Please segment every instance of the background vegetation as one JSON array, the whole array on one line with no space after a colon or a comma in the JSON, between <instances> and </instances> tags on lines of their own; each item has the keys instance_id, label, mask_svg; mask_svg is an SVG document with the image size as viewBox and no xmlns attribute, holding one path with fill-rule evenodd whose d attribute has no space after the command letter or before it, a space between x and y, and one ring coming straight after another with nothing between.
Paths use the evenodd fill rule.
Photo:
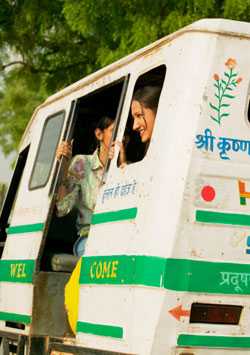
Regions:
<instances>
[{"instance_id":1,"label":"background vegetation","mask_svg":"<svg viewBox=\"0 0 250 355\"><path fill-rule=\"evenodd\" d=\"M199 19L204 18L218 17L246 21L250 21L250 0L111 0L0 0L0 145L6 155L17 148L22 133L35 107L49 95L92 72L157 39Z\"/></svg>"},{"instance_id":2,"label":"background vegetation","mask_svg":"<svg viewBox=\"0 0 250 355\"><path fill-rule=\"evenodd\" d=\"M6 184L2 183L0 183L0 210L4 201L5 196L7 188Z\"/></svg>"}]
</instances>

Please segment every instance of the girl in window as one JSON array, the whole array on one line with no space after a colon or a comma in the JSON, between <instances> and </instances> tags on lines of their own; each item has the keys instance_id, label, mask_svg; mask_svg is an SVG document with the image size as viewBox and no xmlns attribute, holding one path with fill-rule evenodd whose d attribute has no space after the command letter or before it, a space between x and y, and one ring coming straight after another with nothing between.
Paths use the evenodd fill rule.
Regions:
<instances>
[{"instance_id":1,"label":"girl in window","mask_svg":"<svg viewBox=\"0 0 250 355\"><path fill-rule=\"evenodd\" d=\"M79 237L74 246L74 254L79 256L84 254L85 246L89 230L91 219L94 209L105 166L108 159L112 159L114 154L114 143L109 150L114 126L114 119L107 117L102 117L98 123L95 130L95 135L97 142L97 148L92 155L75 155L71 161L72 149L71 144L67 142L62 142L57 149L57 159L64 155L70 163L66 170L65 176L61 185L58 190L57 213L59 217L68 214L74 208L78 209L76 225L77 231ZM120 160L125 159L125 153L122 145L120 145L121 149Z\"/></svg>"}]
</instances>

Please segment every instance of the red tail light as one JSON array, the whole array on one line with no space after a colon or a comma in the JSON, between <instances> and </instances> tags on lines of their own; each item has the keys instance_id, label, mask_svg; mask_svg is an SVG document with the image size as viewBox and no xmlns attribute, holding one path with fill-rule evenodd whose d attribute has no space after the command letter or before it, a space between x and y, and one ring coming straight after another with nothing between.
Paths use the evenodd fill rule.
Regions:
<instances>
[{"instance_id":1,"label":"red tail light","mask_svg":"<svg viewBox=\"0 0 250 355\"><path fill-rule=\"evenodd\" d=\"M191 308L190 323L196 323L219 324L224 324L235 325L239 324L241 314L243 307L241 306L231 305L211 304L193 303Z\"/></svg>"}]
</instances>

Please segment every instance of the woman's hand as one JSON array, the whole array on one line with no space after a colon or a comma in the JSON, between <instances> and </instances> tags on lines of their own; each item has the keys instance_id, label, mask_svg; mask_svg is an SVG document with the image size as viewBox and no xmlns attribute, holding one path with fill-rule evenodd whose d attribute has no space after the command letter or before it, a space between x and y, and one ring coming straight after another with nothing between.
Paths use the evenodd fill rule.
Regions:
<instances>
[{"instance_id":1,"label":"woman's hand","mask_svg":"<svg viewBox=\"0 0 250 355\"><path fill-rule=\"evenodd\" d=\"M115 150L115 146L116 142L115 141L113 142L112 143L108 152L108 159L112 160L114 158Z\"/></svg>"},{"instance_id":2,"label":"woman's hand","mask_svg":"<svg viewBox=\"0 0 250 355\"><path fill-rule=\"evenodd\" d=\"M57 198L58 202L59 201L67 194L67 189L65 185L65 182L67 179L68 170L72 156L72 146L73 140L70 142L66 141L62 141L58 146L56 152L56 159L59 161L63 155L67 160L66 162L65 160L62 169L62 179L61 184L58 189Z\"/></svg>"},{"instance_id":3,"label":"woman's hand","mask_svg":"<svg viewBox=\"0 0 250 355\"><path fill-rule=\"evenodd\" d=\"M120 150L119 155L119 166L123 166L126 165L126 153L125 148L122 142L118 141L114 141L111 145L111 146L108 153L108 158L112 160L114 158L115 150L115 145L119 146Z\"/></svg>"},{"instance_id":4,"label":"woman's hand","mask_svg":"<svg viewBox=\"0 0 250 355\"><path fill-rule=\"evenodd\" d=\"M70 142L66 141L62 141L59 145L56 151L56 159L59 160L60 160L62 156L63 156L69 160L72 158L72 145L73 141Z\"/></svg>"}]
</instances>

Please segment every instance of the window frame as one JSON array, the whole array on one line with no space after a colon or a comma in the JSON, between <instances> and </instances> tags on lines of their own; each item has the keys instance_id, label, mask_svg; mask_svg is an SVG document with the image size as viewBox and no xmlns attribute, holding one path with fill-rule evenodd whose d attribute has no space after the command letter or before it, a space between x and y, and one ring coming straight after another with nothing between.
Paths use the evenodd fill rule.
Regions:
<instances>
[{"instance_id":1,"label":"window frame","mask_svg":"<svg viewBox=\"0 0 250 355\"><path fill-rule=\"evenodd\" d=\"M122 139L124 138L124 134L127 127L128 122L130 113L129 113L131 108L132 98L134 94L136 85L141 76L142 76L159 67L164 66L165 68L165 72L163 80L158 104L157 108L156 117L157 119L159 105L161 96L163 91L167 76L168 67L165 61L160 62L162 63L158 63L150 68L146 68L142 71L137 73L134 77L132 91L131 98L130 96L129 111L126 120L126 121L122 135ZM151 144L149 144L148 148L145 154L142 159L138 160L127 165L127 167L133 166L144 161L147 156L151 146ZM116 169L120 169L119 164L119 153L118 155L115 163ZM155 124L154 125L152 135L153 137L154 132Z\"/></svg>"},{"instance_id":2,"label":"window frame","mask_svg":"<svg viewBox=\"0 0 250 355\"><path fill-rule=\"evenodd\" d=\"M34 187L31 186L32 181L34 174L35 169L38 159L38 158L43 140L45 131L49 121L53 119L56 116L63 114L62 119L63 120L61 128L59 133L58 138L56 145L58 145L63 129L65 121L66 114L66 110L61 110L57 112L48 116L45 120L42 131L36 154L31 173L28 186L29 191L37 190L46 186L50 178L52 169L53 167L54 159L53 159L49 169L47 177L44 183L42 184L37 185Z\"/></svg>"},{"instance_id":3,"label":"window frame","mask_svg":"<svg viewBox=\"0 0 250 355\"><path fill-rule=\"evenodd\" d=\"M131 79L131 74L129 71L128 73L124 75L114 82L112 83L118 83L122 82L123 84L122 90L121 92L119 101L116 113L114 130L113 131L110 143L109 150L110 150L112 142L116 140L119 130L121 122L123 110L128 91L129 84ZM112 164L112 160L108 159L104 168L102 183L103 184L105 183Z\"/></svg>"}]
</instances>

